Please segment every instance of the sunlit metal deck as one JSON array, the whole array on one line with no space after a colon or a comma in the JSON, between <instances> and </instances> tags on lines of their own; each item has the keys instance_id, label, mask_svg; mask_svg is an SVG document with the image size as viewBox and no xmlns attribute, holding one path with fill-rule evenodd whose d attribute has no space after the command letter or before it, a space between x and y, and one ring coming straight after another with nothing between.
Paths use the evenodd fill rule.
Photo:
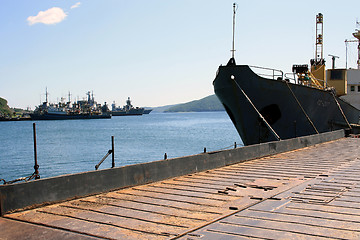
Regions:
<instances>
[{"instance_id":1,"label":"sunlit metal deck","mask_svg":"<svg viewBox=\"0 0 360 240\"><path fill-rule=\"evenodd\" d=\"M152 183L63 202L29 210L5 214L0 220L0 239L155 239L313 239L360 239L360 174L360 138L341 138L341 139L297 150L260 158L245 162Z\"/></svg>"}]
</instances>

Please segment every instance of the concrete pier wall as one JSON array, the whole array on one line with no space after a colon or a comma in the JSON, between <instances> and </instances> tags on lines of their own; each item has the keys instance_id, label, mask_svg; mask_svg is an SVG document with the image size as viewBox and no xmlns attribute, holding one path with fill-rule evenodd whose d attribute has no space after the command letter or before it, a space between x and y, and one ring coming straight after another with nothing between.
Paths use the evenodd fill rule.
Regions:
<instances>
[{"instance_id":1,"label":"concrete pier wall","mask_svg":"<svg viewBox=\"0 0 360 240\"><path fill-rule=\"evenodd\" d=\"M339 130L331 132L285 140L220 151L211 152L177 158L169 159L134 165L68 175L36 180L34 181L0 186L0 209L1 215L15 210L53 202L63 201L69 199L95 194L112 190L134 186L158 181L174 177L207 170L250 160L256 158L288 151L342 138L345 134L343 130Z\"/></svg>"}]
</instances>

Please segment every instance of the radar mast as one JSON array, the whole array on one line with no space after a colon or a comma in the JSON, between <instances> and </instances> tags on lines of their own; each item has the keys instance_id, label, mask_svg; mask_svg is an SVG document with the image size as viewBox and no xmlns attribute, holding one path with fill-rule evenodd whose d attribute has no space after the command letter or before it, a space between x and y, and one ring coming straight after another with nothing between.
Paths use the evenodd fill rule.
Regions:
<instances>
[{"instance_id":1,"label":"radar mast","mask_svg":"<svg viewBox=\"0 0 360 240\"><path fill-rule=\"evenodd\" d=\"M359 70L360 68L360 30L358 29L357 28L353 34L353 35L357 40L358 38L358 55L357 66ZM360 27L360 22L357 21L356 23L357 27Z\"/></svg>"},{"instance_id":2,"label":"radar mast","mask_svg":"<svg viewBox=\"0 0 360 240\"><path fill-rule=\"evenodd\" d=\"M233 29L232 44L232 51L231 49L232 55L232 57L234 60L235 50L236 52L235 47L235 19L237 8L237 4L235 3L233 3Z\"/></svg>"}]
</instances>

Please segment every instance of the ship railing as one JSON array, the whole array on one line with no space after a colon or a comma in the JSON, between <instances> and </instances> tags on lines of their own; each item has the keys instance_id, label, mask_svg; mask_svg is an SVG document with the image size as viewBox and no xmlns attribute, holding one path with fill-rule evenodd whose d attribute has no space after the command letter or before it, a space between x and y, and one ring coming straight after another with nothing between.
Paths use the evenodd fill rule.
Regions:
<instances>
[{"instance_id":1,"label":"ship railing","mask_svg":"<svg viewBox=\"0 0 360 240\"><path fill-rule=\"evenodd\" d=\"M39 170L38 171L39 167L37 160L37 151L36 134L36 123L33 123L33 131L34 149L34 170L35 170L33 174L29 176L25 177L21 177L14 180L8 181L7 181L4 179L0 179L0 182L3 181L3 184L12 184L21 181L25 181L25 182L36 179L40 179Z\"/></svg>"},{"instance_id":2,"label":"ship railing","mask_svg":"<svg viewBox=\"0 0 360 240\"><path fill-rule=\"evenodd\" d=\"M268 78L272 78L273 80L278 79L283 79L284 75L283 71L277 69L262 67L249 65L250 68L255 69L257 70L253 71L260 76L266 77Z\"/></svg>"},{"instance_id":3,"label":"ship railing","mask_svg":"<svg viewBox=\"0 0 360 240\"><path fill-rule=\"evenodd\" d=\"M284 76L286 81L290 82L294 82L295 84L307 86L314 88L322 89L326 89L327 88L327 84L326 81L316 78L310 73L308 73L310 78L306 81L300 79L298 75L294 73L285 73Z\"/></svg>"},{"instance_id":4,"label":"ship railing","mask_svg":"<svg viewBox=\"0 0 360 240\"><path fill-rule=\"evenodd\" d=\"M285 79L283 79L289 82L295 82L293 83L299 84L299 82L296 74L294 73L285 73L284 76Z\"/></svg>"}]
</instances>

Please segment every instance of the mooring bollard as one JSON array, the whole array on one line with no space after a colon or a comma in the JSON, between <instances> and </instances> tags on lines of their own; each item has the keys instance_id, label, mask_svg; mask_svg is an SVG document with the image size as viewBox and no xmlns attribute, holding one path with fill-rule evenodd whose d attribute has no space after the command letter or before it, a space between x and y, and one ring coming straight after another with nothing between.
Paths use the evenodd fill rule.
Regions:
<instances>
[{"instance_id":1,"label":"mooring bollard","mask_svg":"<svg viewBox=\"0 0 360 240\"><path fill-rule=\"evenodd\" d=\"M36 123L33 123L33 131L34 147L34 167L35 173L34 171L35 179L40 179L39 173L38 168L39 170L39 166L37 162L37 151L36 134Z\"/></svg>"}]
</instances>

